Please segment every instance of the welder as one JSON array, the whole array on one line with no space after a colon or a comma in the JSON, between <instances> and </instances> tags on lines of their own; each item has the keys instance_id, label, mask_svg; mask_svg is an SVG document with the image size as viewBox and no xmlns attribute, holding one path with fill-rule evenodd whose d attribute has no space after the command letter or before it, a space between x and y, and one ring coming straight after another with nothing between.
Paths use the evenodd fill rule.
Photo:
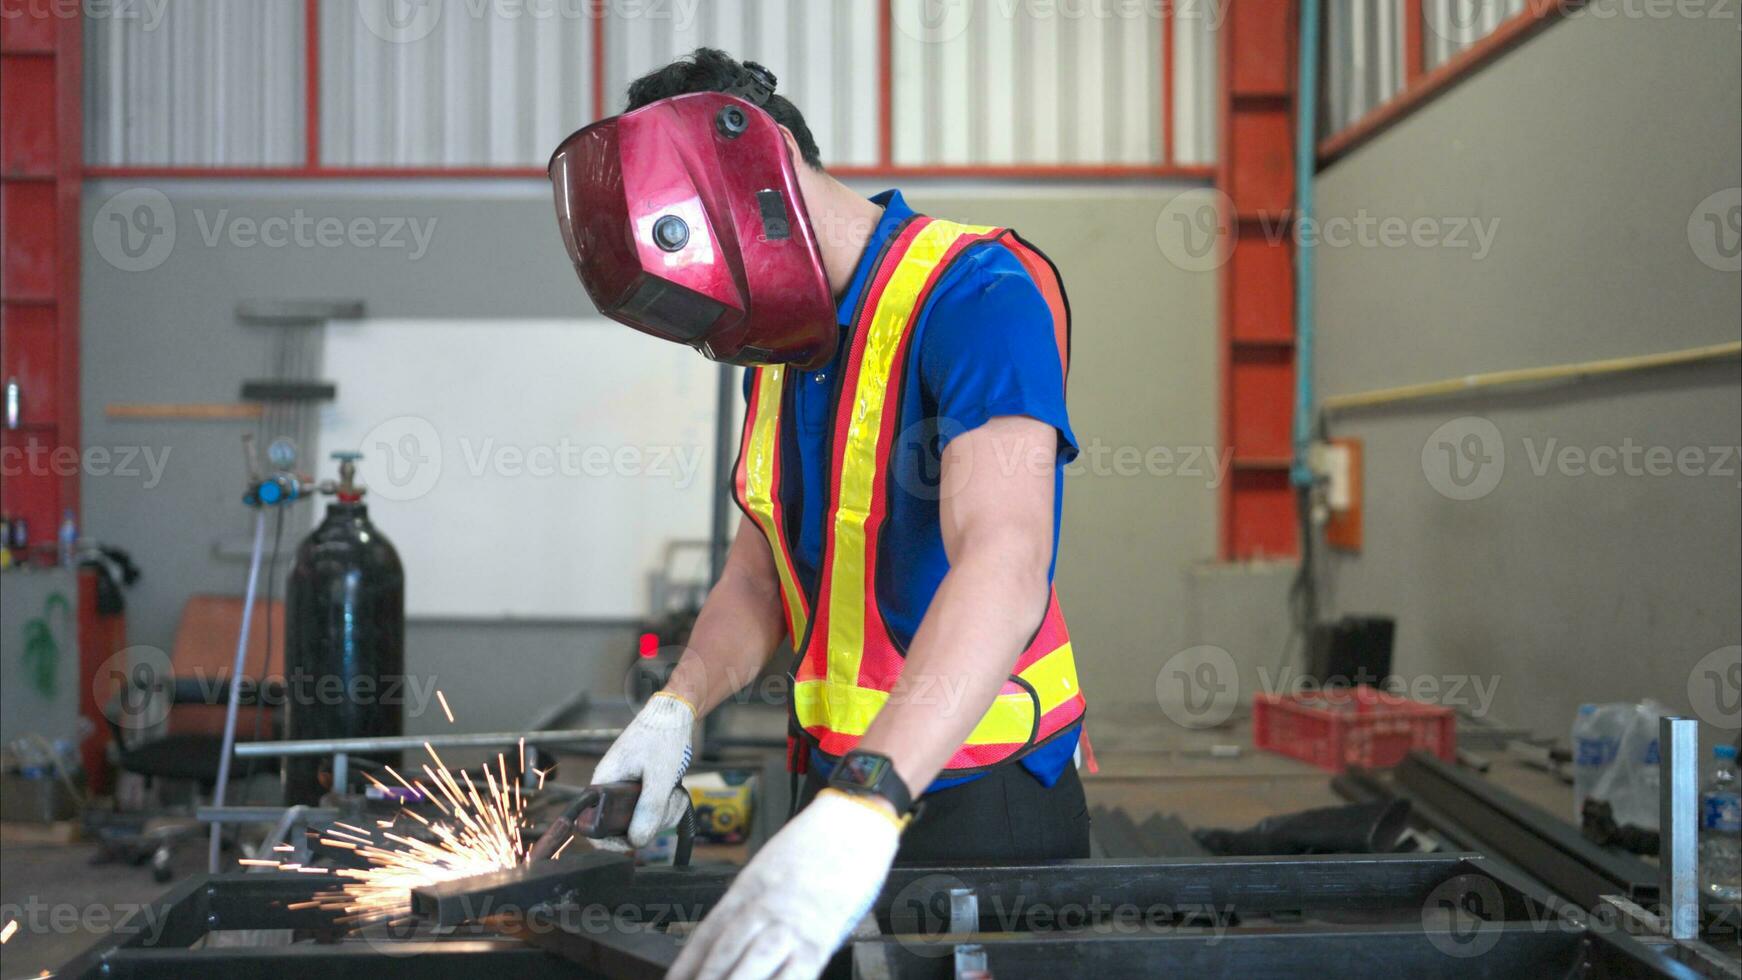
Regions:
<instances>
[{"instance_id":1,"label":"welder","mask_svg":"<svg viewBox=\"0 0 1742 980\"><path fill-rule=\"evenodd\" d=\"M1053 581L1064 468L1077 451L1065 404L1070 311L1056 268L1012 230L917 215L893 189L867 200L826 172L806 121L767 69L703 48L632 83L626 112L571 135L551 159L560 230L587 292L604 315L717 360L746 365L746 411L733 488L744 519L675 670L600 761L593 782L642 781L642 793L623 847L641 846L681 816L693 725L760 672L784 639L793 645L788 765L803 777L796 815L758 852L686 945L673 977L815 976L876 897L893 861L995 862L1088 857L1088 813L1073 761L1086 707Z\"/></svg>"}]
</instances>

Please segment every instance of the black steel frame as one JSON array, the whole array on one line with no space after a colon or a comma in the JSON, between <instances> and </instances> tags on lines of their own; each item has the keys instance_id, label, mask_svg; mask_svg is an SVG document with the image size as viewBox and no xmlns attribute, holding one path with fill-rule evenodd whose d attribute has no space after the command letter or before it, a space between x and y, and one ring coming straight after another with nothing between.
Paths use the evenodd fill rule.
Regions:
<instances>
[{"instance_id":1,"label":"black steel frame","mask_svg":"<svg viewBox=\"0 0 1742 980\"><path fill-rule=\"evenodd\" d=\"M1694 977L1686 967L1628 937L1573 914L1528 880L1475 854L1075 861L1023 864L895 868L873 911L883 936L850 940L827 975L905 979L952 976L954 944L969 941L984 946L992 973L1001 980L1084 975L1301 975L1334 970L1340 975L1468 976ZM191 879L164 896L157 911L164 926L154 943L144 933L107 935L56 974L69 978L320 977L327 980L501 976L525 977L658 976L679 942L682 928L666 933L664 923L695 921L720 900L731 881L732 869L647 869L628 876L588 866L575 871L587 904L566 911L599 913L589 921L556 914L548 904L522 911L500 902L487 923L438 935L426 924L404 935L347 936L330 912L287 908L312 892L310 876L275 871ZM275 946L223 946L209 940L214 931L291 929L320 941ZM948 934L949 892L963 887L976 897L980 929L971 939ZM1149 910L1137 920L1119 920L1121 909Z\"/></svg>"}]
</instances>

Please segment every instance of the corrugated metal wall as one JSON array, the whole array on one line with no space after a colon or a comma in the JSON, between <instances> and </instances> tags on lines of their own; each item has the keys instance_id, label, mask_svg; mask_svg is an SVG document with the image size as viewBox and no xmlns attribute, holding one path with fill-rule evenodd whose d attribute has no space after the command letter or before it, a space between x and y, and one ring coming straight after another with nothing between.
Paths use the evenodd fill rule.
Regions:
<instances>
[{"instance_id":1,"label":"corrugated metal wall","mask_svg":"<svg viewBox=\"0 0 1742 980\"><path fill-rule=\"evenodd\" d=\"M591 33L595 26L584 3L479 4L476 0L436 0L420 5L403 5L410 18L388 19L389 6L377 0L323 0L319 26L321 54L321 160L330 166L542 166L561 138L591 120Z\"/></svg>"},{"instance_id":2,"label":"corrugated metal wall","mask_svg":"<svg viewBox=\"0 0 1742 980\"><path fill-rule=\"evenodd\" d=\"M1425 66L1431 70L1466 48L1490 34L1504 21L1524 11L1526 0L1422 0L1424 7Z\"/></svg>"},{"instance_id":3,"label":"corrugated metal wall","mask_svg":"<svg viewBox=\"0 0 1742 980\"><path fill-rule=\"evenodd\" d=\"M87 161L94 165L162 165L231 166L300 164L304 157L304 4L298 0L175 0L161 4L110 5L108 15L87 14L85 21L85 144Z\"/></svg>"},{"instance_id":4,"label":"corrugated metal wall","mask_svg":"<svg viewBox=\"0 0 1742 980\"><path fill-rule=\"evenodd\" d=\"M1327 135L1343 130L1399 93L1404 88L1404 5L1422 3L1424 70L1431 70L1493 32L1500 24L1525 10L1526 0L1325 0L1325 35L1324 96L1320 130Z\"/></svg>"},{"instance_id":5,"label":"corrugated metal wall","mask_svg":"<svg viewBox=\"0 0 1742 980\"><path fill-rule=\"evenodd\" d=\"M1174 11L1174 156L1180 164L1211 164L1215 147L1216 38L1224 0L891 0L895 163L899 165L1151 165L1163 163L1163 6ZM509 4L468 0L320 0L320 162L326 166L539 167L562 136L591 119L593 2L540 0ZM303 163L303 4L297 0L165 0L163 20L92 18L87 47L87 158L96 165L297 165ZM606 111L617 112L628 80L703 44L769 65L805 111L828 163L867 166L878 161L878 0L639 0L606 3Z\"/></svg>"},{"instance_id":6,"label":"corrugated metal wall","mask_svg":"<svg viewBox=\"0 0 1742 980\"><path fill-rule=\"evenodd\" d=\"M686 3L649 4L646 16L613 16L608 23L606 70L606 111L620 112L629 81L701 46L718 47L741 59L764 63L778 78L778 90L794 99L804 114L826 163L837 165L869 165L877 161L878 15L876 3L865 0L704 0Z\"/></svg>"},{"instance_id":7,"label":"corrugated metal wall","mask_svg":"<svg viewBox=\"0 0 1742 980\"><path fill-rule=\"evenodd\" d=\"M1325 0L1324 105L1322 124L1327 132L1336 133L1400 92L1404 84L1403 5L1416 0Z\"/></svg>"},{"instance_id":8,"label":"corrugated metal wall","mask_svg":"<svg viewBox=\"0 0 1742 980\"><path fill-rule=\"evenodd\" d=\"M896 0L893 34L894 160L899 165L1151 165L1163 162L1163 4L1089 0L1074 3L965 0L943 5L931 0ZM1220 24L1221 0L1170 0L1175 10L1175 158L1188 164L1211 163L1215 150L1216 27Z\"/></svg>"}]
</instances>

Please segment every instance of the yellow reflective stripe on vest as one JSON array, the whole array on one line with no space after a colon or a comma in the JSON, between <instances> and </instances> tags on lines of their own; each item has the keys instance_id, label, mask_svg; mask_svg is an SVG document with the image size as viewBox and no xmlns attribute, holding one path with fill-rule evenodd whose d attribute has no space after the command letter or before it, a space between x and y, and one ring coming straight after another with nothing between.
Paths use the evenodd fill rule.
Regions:
<instances>
[{"instance_id":1,"label":"yellow reflective stripe on vest","mask_svg":"<svg viewBox=\"0 0 1742 980\"><path fill-rule=\"evenodd\" d=\"M962 236L983 234L993 229L933 220L915 235L885 286L868 325L856 388L853 393L834 526L833 555L830 578L826 678L831 686L857 687L863 651L866 608L866 523L879 471L878 444L882 429L885 398L894 356L914 314L919 294L950 247ZM830 728L846 732L830 713Z\"/></svg>"},{"instance_id":2,"label":"yellow reflective stripe on vest","mask_svg":"<svg viewBox=\"0 0 1742 980\"><path fill-rule=\"evenodd\" d=\"M831 680L813 680L796 683L793 696L801 719L825 719L830 731L856 738L863 735L889 698L888 692L835 683ZM966 740L966 745L1027 743L1036 723L1034 700L1025 692L999 695ZM1018 675L1034 689L1040 701L1039 714L1044 715L1080 693L1075 680L1074 654L1069 642L1044 656ZM908 696L915 701L932 700L942 711L958 707L951 702L954 692L941 688L935 691L913 690Z\"/></svg>"},{"instance_id":3,"label":"yellow reflective stripe on vest","mask_svg":"<svg viewBox=\"0 0 1742 980\"><path fill-rule=\"evenodd\" d=\"M804 597L800 590L774 517L773 482L776 455L779 451L778 432L786 371L778 365L756 369L760 373L756 411L745 452L746 456L745 492L748 506L768 540L787 607L793 645L802 642L807 624Z\"/></svg>"}]
</instances>

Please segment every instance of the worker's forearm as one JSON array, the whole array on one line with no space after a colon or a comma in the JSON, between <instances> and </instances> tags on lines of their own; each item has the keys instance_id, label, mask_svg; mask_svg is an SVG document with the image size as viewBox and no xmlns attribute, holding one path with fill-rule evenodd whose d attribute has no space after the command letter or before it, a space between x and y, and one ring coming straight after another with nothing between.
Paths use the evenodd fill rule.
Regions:
<instances>
[{"instance_id":1,"label":"worker's forearm","mask_svg":"<svg viewBox=\"0 0 1742 980\"><path fill-rule=\"evenodd\" d=\"M1023 648L1044 616L1049 593L1045 570L1036 571L1024 556L994 545L974 551L952 567L943 580L911 645L898 686L859 744L861 748L890 757L895 768L916 796L931 782L972 731L1001 690Z\"/></svg>"},{"instance_id":2,"label":"worker's forearm","mask_svg":"<svg viewBox=\"0 0 1742 980\"><path fill-rule=\"evenodd\" d=\"M690 703L700 718L739 689L753 680L777 647L785 630L778 592L768 584L752 581L753 575L729 568L708 595L690 636L686 650L664 688Z\"/></svg>"}]
</instances>

